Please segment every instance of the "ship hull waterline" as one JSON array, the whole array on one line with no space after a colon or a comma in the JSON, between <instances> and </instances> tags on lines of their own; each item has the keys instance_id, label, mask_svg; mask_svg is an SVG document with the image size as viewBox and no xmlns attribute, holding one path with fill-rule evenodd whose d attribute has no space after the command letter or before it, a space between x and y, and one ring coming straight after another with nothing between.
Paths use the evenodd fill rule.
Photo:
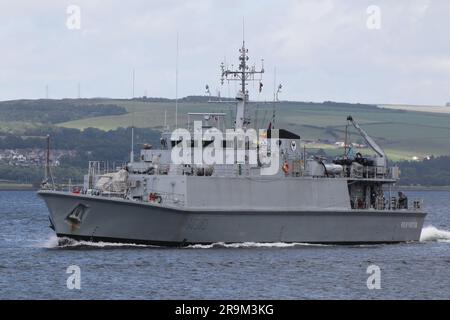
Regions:
<instances>
[{"instance_id":1,"label":"ship hull waterline","mask_svg":"<svg viewBox=\"0 0 450 320\"><path fill-rule=\"evenodd\" d=\"M67 192L39 191L38 193L45 201L49 210L51 223L58 237L64 237L79 240L156 245L161 246L183 246L197 244L230 243L300 243L323 244L364 244L395 243L419 241L426 213L422 212L406 210L381 211L377 210L317 211L313 210L301 211L272 211L256 210L252 211L232 210L189 210L164 207L160 205L112 198L71 194Z\"/></svg>"}]
</instances>

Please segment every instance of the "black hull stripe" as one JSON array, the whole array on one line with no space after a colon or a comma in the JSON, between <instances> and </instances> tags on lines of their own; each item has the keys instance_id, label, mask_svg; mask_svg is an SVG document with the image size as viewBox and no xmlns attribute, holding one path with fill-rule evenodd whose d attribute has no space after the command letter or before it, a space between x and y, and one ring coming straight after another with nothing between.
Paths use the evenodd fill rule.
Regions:
<instances>
[{"instance_id":1,"label":"black hull stripe","mask_svg":"<svg viewBox=\"0 0 450 320\"><path fill-rule=\"evenodd\" d=\"M208 242L180 242L162 241L146 240L132 239L118 238L90 236L75 235L63 234L56 234L60 238L67 238L72 239L78 241L99 242L114 243L123 244L146 245L164 247L184 247L194 245L210 245L216 243ZM366 245L389 244L393 244L402 243L402 241L375 241L371 242L365 241L353 241L351 242L298 242L300 243L330 245L345 245L349 246L354 245Z\"/></svg>"}]
</instances>

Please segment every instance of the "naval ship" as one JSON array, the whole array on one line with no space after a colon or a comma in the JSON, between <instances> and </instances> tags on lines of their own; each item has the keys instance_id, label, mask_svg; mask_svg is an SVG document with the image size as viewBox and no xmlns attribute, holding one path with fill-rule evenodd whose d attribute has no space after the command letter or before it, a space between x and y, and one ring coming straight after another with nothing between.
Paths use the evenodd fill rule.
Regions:
<instances>
[{"instance_id":1,"label":"naval ship","mask_svg":"<svg viewBox=\"0 0 450 320\"><path fill-rule=\"evenodd\" d=\"M221 81L236 81L239 85L235 103L235 117L224 138L219 128L224 121L225 113L189 113L188 119L196 119L188 128L162 132L159 146L143 145L137 161L132 150L129 163L111 171L105 169L102 161L91 161L83 186L77 189L60 190L47 179L38 193L45 201L49 211L50 226L58 237L79 240L171 246L185 246L195 244L234 243L281 243L360 244L407 242L419 240L426 213L421 200L408 200L404 194L392 192L392 187L399 179L399 169L395 166L390 167L385 152L351 116L342 117L347 129L353 126L371 149L370 154L354 153L346 140L344 154L332 161L308 154L299 135L288 130L275 128L273 120L264 130L255 131L247 108L251 102L249 98L249 82L258 82L261 91L264 65L259 68L249 65L248 51L243 40L237 67L221 65Z\"/></svg>"}]
</instances>

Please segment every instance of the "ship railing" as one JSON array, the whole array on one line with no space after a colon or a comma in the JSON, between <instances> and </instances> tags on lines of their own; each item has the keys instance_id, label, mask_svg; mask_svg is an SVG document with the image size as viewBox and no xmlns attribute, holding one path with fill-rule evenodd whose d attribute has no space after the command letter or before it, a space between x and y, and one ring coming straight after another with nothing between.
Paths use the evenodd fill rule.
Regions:
<instances>
[{"instance_id":1,"label":"ship railing","mask_svg":"<svg viewBox=\"0 0 450 320\"><path fill-rule=\"evenodd\" d=\"M216 167L215 170L214 174L216 175L223 176L250 176L251 174L251 170L250 165L244 164L236 164L234 165L227 165L219 167Z\"/></svg>"},{"instance_id":2,"label":"ship railing","mask_svg":"<svg viewBox=\"0 0 450 320\"><path fill-rule=\"evenodd\" d=\"M413 205L412 209L416 211L422 211L424 207L424 203L423 199L414 199L413 201Z\"/></svg>"},{"instance_id":3,"label":"ship railing","mask_svg":"<svg viewBox=\"0 0 450 320\"><path fill-rule=\"evenodd\" d=\"M413 199L410 202L407 198L402 201L396 197L392 197L389 199L385 199L384 197L376 198L374 202L369 204L364 197L355 197L351 199L351 208L355 210L384 210L388 211L397 210L405 210L422 211L424 207L424 203L423 199Z\"/></svg>"},{"instance_id":4,"label":"ship railing","mask_svg":"<svg viewBox=\"0 0 450 320\"><path fill-rule=\"evenodd\" d=\"M168 175L171 170L173 166L172 166L169 164L158 164L157 167L157 174L160 175ZM178 175L178 169L179 171L178 165L176 169Z\"/></svg>"},{"instance_id":5,"label":"ship railing","mask_svg":"<svg viewBox=\"0 0 450 320\"><path fill-rule=\"evenodd\" d=\"M87 192L92 194L90 195L100 195L103 197L116 198L125 199L126 197L126 191L101 191L99 192Z\"/></svg>"},{"instance_id":6,"label":"ship railing","mask_svg":"<svg viewBox=\"0 0 450 320\"><path fill-rule=\"evenodd\" d=\"M65 184L61 185L61 191L66 191L74 193L79 193L83 191L84 186L85 185L81 183L77 184L74 184L70 182L67 184Z\"/></svg>"},{"instance_id":7,"label":"ship railing","mask_svg":"<svg viewBox=\"0 0 450 320\"><path fill-rule=\"evenodd\" d=\"M389 180L395 179L392 175L390 168L387 168L383 166L364 166L357 170L352 169L348 172L345 170L340 174L323 175L323 177L346 177L358 179L366 179ZM247 164L234 164L232 165L215 165L212 175L217 176L235 177L242 176L253 176L257 174L256 172L262 168ZM195 175L194 168L196 166L172 165L160 165L158 170L160 174ZM304 164L301 160L289 162L289 173L283 175L293 177L301 177L307 175L307 172L304 167ZM282 168L279 168L281 175L282 173Z\"/></svg>"},{"instance_id":8,"label":"ship railing","mask_svg":"<svg viewBox=\"0 0 450 320\"><path fill-rule=\"evenodd\" d=\"M411 200L411 201L407 198L402 201L400 198L396 197L391 197L390 202L388 206L389 209L394 210L405 210L407 209L417 211L422 211L424 207L424 203L423 199L419 198L415 198Z\"/></svg>"},{"instance_id":9,"label":"ship railing","mask_svg":"<svg viewBox=\"0 0 450 320\"><path fill-rule=\"evenodd\" d=\"M258 168L253 168L247 164L237 164L233 165L214 165L213 170L206 175L218 176L222 177L223 176L229 177L240 176L251 176L252 170ZM170 168L170 174L185 175L193 175L197 176L195 165L183 166L185 165L177 165L176 168ZM205 176L204 173L202 176Z\"/></svg>"},{"instance_id":10,"label":"ship railing","mask_svg":"<svg viewBox=\"0 0 450 320\"><path fill-rule=\"evenodd\" d=\"M127 162L123 161L111 161L107 160L105 161L101 160L96 160L94 161L89 161L89 169L88 173L89 173L93 175L102 175L113 172L116 172L122 168L126 167Z\"/></svg>"},{"instance_id":11,"label":"ship railing","mask_svg":"<svg viewBox=\"0 0 450 320\"><path fill-rule=\"evenodd\" d=\"M49 190L65 192L77 193L81 193L82 192L84 188L84 184L82 183L71 183L70 181L67 183L61 183L63 184L56 183L52 185L47 188Z\"/></svg>"},{"instance_id":12,"label":"ship railing","mask_svg":"<svg viewBox=\"0 0 450 320\"><path fill-rule=\"evenodd\" d=\"M384 179L388 180L391 179L395 179L395 178L391 170L393 168L389 168L382 166L364 166L359 169L351 168L350 167L350 172L344 173L347 177L353 178L364 179Z\"/></svg>"}]
</instances>

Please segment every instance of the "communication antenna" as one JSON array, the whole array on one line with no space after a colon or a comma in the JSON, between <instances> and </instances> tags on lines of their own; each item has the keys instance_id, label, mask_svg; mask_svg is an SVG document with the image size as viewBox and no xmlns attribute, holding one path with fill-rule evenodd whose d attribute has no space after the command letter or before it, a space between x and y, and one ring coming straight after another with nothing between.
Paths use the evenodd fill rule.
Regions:
<instances>
[{"instance_id":1,"label":"communication antenna","mask_svg":"<svg viewBox=\"0 0 450 320\"><path fill-rule=\"evenodd\" d=\"M133 113L131 117L131 143L130 158L130 162L133 163L134 161L134 112L135 110L133 105ZM135 71L133 67L133 72L132 81L133 85L132 86L133 88L132 95L131 99L134 99L134 87Z\"/></svg>"},{"instance_id":2,"label":"communication antenna","mask_svg":"<svg viewBox=\"0 0 450 320\"><path fill-rule=\"evenodd\" d=\"M277 71L275 66L274 68L274 73L273 94L273 110L271 126L274 130L275 129L276 111L276 104L275 106L276 100L276 79Z\"/></svg>"},{"instance_id":3,"label":"communication antenna","mask_svg":"<svg viewBox=\"0 0 450 320\"><path fill-rule=\"evenodd\" d=\"M133 163L134 161L134 128L135 124L134 123L135 112L133 109L132 118L131 135L131 143L130 158L130 162Z\"/></svg>"},{"instance_id":4,"label":"communication antenna","mask_svg":"<svg viewBox=\"0 0 450 320\"><path fill-rule=\"evenodd\" d=\"M347 157L348 154L347 153L348 137L348 133L349 121L347 121L347 123L345 127L345 132L344 149L344 157Z\"/></svg>"},{"instance_id":5,"label":"communication antenna","mask_svg":"<svg viewBox=\"0 0 450 320\"><path fill-rule=\"evenodd\" d=\"M242 20L242 33L243 33L242 35L243 43L245 43L245 17L243 17Z\"/></svg>"},{"instance_id":6,"label":"communication antenna","mask_svg":"<svg viewBox=\"0 0 450 320\"><path fill-rule=\"evenodd\" d=\"M206 91L204 92L208 95L209 99L209 102L211 102L211 94L210 89L208 84L206 84L205 89Z\"/></svg>"},{"instance_id":7,"label":"communication antenna","mask_svg":"<svg viewBox=\"0 0 450 320\"><path fill-rule=\"evenodd\" d=\"M132 97L134 100L135 96L135 70L133 67L132 74Z\"/></svg>"},{"instance_id":8,"label":"communication antenna","mask_svg":"<svg viewBox=\"0 0 450 320\"><path fill-rule=\"evenodd\" d=\"M49 99L49 88L48 83L45 87L45 95L46 99Z\"/></svg>"},{"instance_id":9,"label":"communication antenna","mask_svg":"<svg viewBox=\"0 0 450 320\"><path fill-rule=\"evenodd\" d=\"M276 103L279 102L279 93L281 93L282 86L280 83L277 88L276 84L277 76L277 71L275 66L274 71L274 83L273 102L273 110L271 126L272 129L275 129L276 115Z\"/></svg>"},{"instance_id":10,"label":"communication antenna","mask_svg":"<svg viewBox=\"0 0 450 320\"><path fill-rule=\"evenodd\" d=\"M45 174L44 180L45 179L47 182L50 176L50 135L47 135L46 140L47 144L46 157Z\"/></svg>"},{"instance_id":11,"label":"communication antenna","mask_svg":"<svg viewBox=\"0 0 450 320\"><path fill-rule=\"evenodd\" d=\"M134 161L134 127L132 127L131 130L131 145L130 158L130 162L133 163Z\"/></svg>"},{"instance_id":12,"label":"communication antenna","mask_svg":"<svg viewBox=\"0 0 450 320\"><path fill-rule=\"evenodd\" d=\"M80 82L78 82L77 89L77 96L79 100L81 97L81 86Z\"/></svg>"},{"instance_id":13,"label":"communication antenna","mask_svg":"<svg viewBox=\"0 0 450 320\"><path fill-rule=\"evenodd\" d=\"M176 44L176 70L175 89L175 128L178 129L178 68L179 48L179 34L177 31Z\"/></svg>"},{"instance_id":14,"label":"communication antenna","mask_svg":"<svg viewBox=\"0 0 450 320\"><path fill-rule=\"evenodd\" d=\"M230 87L230 81L227 81L227 98L231 98ZM224 56L224 61L221 65L222 70L226 69L225 68L225 65L228 69L227 60L226 56ZM222 69L222 65L224 66ZM222 84L223 86L223 83Z\"/></svg>"},{"instance_id":15,"label":"communication antenna","mask_svg":"<svg viewBox=\"0 0 450 320\"><path fill-rule=\"evenodd\" d=\"M167 123L167 110L165 110L164 113L164 130L168 130Z\"/></svg>"},{"instance_id":16,"label":"communication antenna","mask_svg":"<svg viewBox=\"0 0 450 320\"><path fill-rule=\"evenodd\" d=\"M46 155L45 170L44 175L44 179L41 184L42 187L44 188L48 188L50 187L50 183L49 180L51 180L51 185L54 189L54 181L53 176L51 172L50 163L50 135L47 135L46 138L47 146Z\"/></svg>"}]
</instances>

